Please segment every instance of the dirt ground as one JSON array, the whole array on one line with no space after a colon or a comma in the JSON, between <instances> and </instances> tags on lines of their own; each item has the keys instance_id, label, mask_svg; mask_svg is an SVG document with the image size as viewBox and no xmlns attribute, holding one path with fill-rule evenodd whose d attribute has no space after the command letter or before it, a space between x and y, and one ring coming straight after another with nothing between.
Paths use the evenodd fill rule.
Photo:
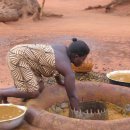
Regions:
<instances>
[{"instance_id":1,"label":"dirt ground","mask_svg":"<svg viewBox=\"0 0 130 130\"><path fill-rule=\"evenodd\" d=\"M80 1L74 0L46 0L44 11L48 13L64 14L62 18L50 17L44 17L41 21L33 22L31 18L26 19L22 19L16 22L4 23L0 23L0 88L2 88L13 85L13 82L7 65L6 58L7 53L10 48L17 44L26 43L36 43L43 42L51 44L57 44L55 43L65 44L69 43L72 37L77 37L87 42L91 49L91 53L89 57L93 59L94 64L93 71L106 73L112 70L126 69L130 68L130 27L130 7L129 9L130 4L125 4L116 8L109 13L105 13L104 9L94 10L88 11L84 11L84 8L94 5L103 4L101 5L107 4L110 0L79 0ZM43 0L39 0L40 4Z\"/></svg>"}]
</instances>

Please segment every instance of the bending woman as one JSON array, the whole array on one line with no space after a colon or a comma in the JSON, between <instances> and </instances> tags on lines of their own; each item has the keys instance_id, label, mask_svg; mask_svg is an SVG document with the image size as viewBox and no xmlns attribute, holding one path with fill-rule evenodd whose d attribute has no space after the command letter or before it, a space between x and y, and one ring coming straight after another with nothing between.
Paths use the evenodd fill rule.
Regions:
<instances>
[{"instance_id":1,"label":"bending woman","mask_svg":"<svg viewBox=\"0 0 130 130\"><path fill-rule=\"evenodd\" d=\"M78 103L78 98L76 93L75 84L75 75L72 69L71 64L72 63L76 66L80 66L83 62L87 56L89 54L90 50L86 43L84 41L78 40L75 38L73 38L71 43L68 47L64 45L56 45L34 44L26 44L18 45L14 47L9 51L7 56L8 58L8 63L11 74L14 81L14 87L7 88L3 89L0 89L0 94L1 102L5 103L9 101L7 101L7 97L12 97L28 99L32 98L36 98L42 91L44 87L44 82L43 77L49 77L54 76L58 84L62 85L65 87L70 103L72 109L79 110ZM64 75L64 82L61 80L60 75Z\"/></svg>"}]
</instances>

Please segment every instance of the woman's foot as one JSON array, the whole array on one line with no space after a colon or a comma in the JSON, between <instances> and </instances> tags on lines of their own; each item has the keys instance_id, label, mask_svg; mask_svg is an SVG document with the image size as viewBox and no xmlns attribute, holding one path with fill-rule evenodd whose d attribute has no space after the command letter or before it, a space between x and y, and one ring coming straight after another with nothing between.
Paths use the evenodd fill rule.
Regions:
<instances>
[{"instance_id":1,"label":"woman's foot","mask_svg":"<svg viewBox=\"0 0 130 130\"><path fill-rule=\"evenodd\" d=\"M7 97L0 97L0 104L5 103L3 104L8 104L9 103L7 99Z\"/></svg>"},{"instance_id":2,"label":"woman's foot","mask_svg":"<svg viewBox=\"0 0 130 130\"><path fill-rule=\"evenodd\" d=\"M0 97L0 104L2 104L2 97Z\"/></svg>"}]
</instances>

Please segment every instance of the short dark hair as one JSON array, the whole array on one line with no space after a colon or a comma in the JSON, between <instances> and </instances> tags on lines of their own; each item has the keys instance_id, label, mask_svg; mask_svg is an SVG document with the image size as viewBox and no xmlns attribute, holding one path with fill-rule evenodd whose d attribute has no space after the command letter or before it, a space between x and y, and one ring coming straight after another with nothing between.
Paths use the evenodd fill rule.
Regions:
<instances>
[{"instance_id":1,"label":"short dark hair","mask_svg":"<svg viewBox=\"0 0 130 130\"><path fill-rule=\"evenodd\" d=\"M68 48L70 53L73 54L71 53L76 54L80 57L84 56L89 54L90 50L88 46L85 42L81 40L77 40L77 38L74 38L73 37L72 42L69 46Z\"/></svg>"}]
</instances>

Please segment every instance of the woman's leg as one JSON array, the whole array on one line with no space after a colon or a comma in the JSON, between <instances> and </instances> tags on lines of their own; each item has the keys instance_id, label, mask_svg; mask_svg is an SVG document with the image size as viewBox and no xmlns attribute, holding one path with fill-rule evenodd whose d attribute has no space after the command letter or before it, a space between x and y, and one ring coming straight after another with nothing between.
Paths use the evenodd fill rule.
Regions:
<instances>
[{"instance_id":1,"label":"woman's leg","mask_svg":"<svg viewBox=\"0 0 130 130\"><path fill-rule=\"evenodd\" d=\"M40 81L39 82L39 93L43 93L41 92L43 91L45 87L44 86L44 81L42 80ZM23 98L23 100L21 101L25 102L29 100L29 98Z\"/></svg>"},{"instance_id":2,"label":"woman's leg","mask_svg":"<svg viewBox=\"0 0 130 130\"><path fill-rule=\"evenodd\" d=\"M7 98L8 97L23 98L29 99L34 98L35 98L39 95L39 91L29 92L24 92L20 91L16 88L14 87L9 87L11 88L1 89L0 90L0 96L2 101L3 99L3 103L8 103Z\"/></svg>"},{"instance_id":3,"label":"woman's leg","mask_svg":"<svg viewBox=\"0 0 130 130\"><path fill-rule=\"evenodd\" d=\"M28 99L37 97L39 94L39 86L36 75L34 73L31 67L28 63L27 59L26 59L20 55L16 54L15 51L17 51L16 49L14 52L10 52L8 55L8 62L12 77L14 81L15 85L14 87L10 88L8 88L0 90L0 97L4 97L6 100L6 97L10 97L23 98ZM27 52L30 53L31 55L31 52Z\"/></svg>"}]
</instances>

